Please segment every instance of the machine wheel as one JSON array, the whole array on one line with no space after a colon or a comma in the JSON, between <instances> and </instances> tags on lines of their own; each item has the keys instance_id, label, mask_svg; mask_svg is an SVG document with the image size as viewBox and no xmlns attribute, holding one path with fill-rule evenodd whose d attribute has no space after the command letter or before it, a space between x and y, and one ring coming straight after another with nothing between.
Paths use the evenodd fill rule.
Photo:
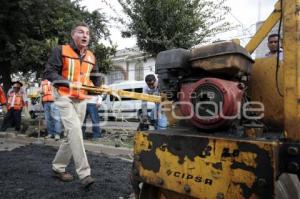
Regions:
<instances>
[{"instance_id":1,"label":"machine wheel","mask_svg":"<svg viewBox=\"0 0 300 199\"><path fill-rule=\"evenodd\" d=\"M140 199L155 199L159 198L158 192L159 188L145 183L143 183L140 191L139 198Z\"/></svg>"},{"instance_id":2,"label":"machine wheel","mask_svg":"<svg viewBox=\"0 0 300 199\"><path fill-rule=\"evenodd\" d=\"M283 173L276 182L275 187L275 199L300 199L300 184L298 176L294 174L291 174Z\"/></svg>"},{"instance_id":3,"label":"machine wheel","mask_svg":"<svg viewBox=\"0 0 300 199\"><path fill-rule=\"evenodd\" d=\"M112 116L109 116L108 119L108 121L116 121L116 118Z\"/></svg>"},{"instance_id":4,"label":"machine wheel","mask_svg":"<svg viewBox=\"0 0 300 199\"><path fill-rule=\"evenodd\" d=\"M160 187L155 187L155 186L144 183L143 183L138 199L195 199L195 198L185 195L168 190L159 188Z\"/></svg>"}]
</instances>

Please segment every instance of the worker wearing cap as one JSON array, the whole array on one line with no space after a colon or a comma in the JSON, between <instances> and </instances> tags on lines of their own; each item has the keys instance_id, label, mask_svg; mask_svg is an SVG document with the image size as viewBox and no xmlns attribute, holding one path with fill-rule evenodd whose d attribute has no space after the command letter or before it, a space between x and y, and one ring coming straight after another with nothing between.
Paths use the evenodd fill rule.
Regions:
<instances>
[{"instance_id":1,"label":"worker wearing cap","mask_svg":"<svg viewBox=\"0 0 300 199\"><path fill-rule=\"evenodd\" d=\"M11 124L12 121L13 123L16 131L20 131L21 121L21 115L23 107L27 106L26 93L20 88L24 85L21 82L17 81L16 82L12 82L12 89L8 92L7 101L7 113L4 118L1 129L1 131L6 131L6 130Z\"/></svg>"},{"instance_id":2,"label":"worker wearing cap","mask_svg":"<svg viewBox=\"0 0 300 199\"><path fill-rule=\"evenodd\" d=\"M70 44L59 46L54 48L48 60L44 73L44 78L52 82L52 83L56 89L54 89L55 103L58 106L66 135L66 140L62 142L58 151L52 163L52 169L54 173L54 176L63 181L69 181L73 180L73 176L65 171L72 157L75 163L75 168L81 183L82 187L86 188L93 184L94 180L91 176L91 170L87 158L83 141L83 138L81 126L85 117L87 92L79 87L82 85L94 86L100 86L100 78L98 75L98 68L95 64L96 60L92 52L88 50L89 38L90 40L89 27L84 23L78 23L73 26L71 33L72 40ZM77 88L74 88L75 84Z\"/></svg>"}]
</instances>

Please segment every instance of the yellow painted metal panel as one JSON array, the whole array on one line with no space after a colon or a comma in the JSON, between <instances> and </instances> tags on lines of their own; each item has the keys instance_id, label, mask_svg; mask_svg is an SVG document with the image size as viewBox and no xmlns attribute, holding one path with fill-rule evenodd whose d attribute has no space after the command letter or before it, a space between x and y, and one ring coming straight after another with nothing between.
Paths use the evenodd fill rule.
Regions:
<instances>
[{"instance_id":1,"label":"yellow painted metal panel","mask_svg":"<svg viewBox=\"0 0 300 199\"><path fill-rule=\"evenodd\" d=\"M284 42L283 40L284 57L284 108L285 130L287 138L292 140L299 141L300 139L300 100L300 36L299 38L300 30L300 9L299 11L300 0L291 0L289 1L283 1L284 15L283 19L284 29Z\"/></svg>"},{"instance_id":2,"label":"yellow painted metal panel","mask_svg":"<svg viewBox=\"0 0 300 199\"><path fill-rule=\"evenodd\" d=\"M277 63L276 56L258 59L255 60L255 64L253 65L251 78L249 84L249 95L252 101L256 101L262 103L264 107L264 116L263 121L268 127L270 129L274 128L283 129L284 120L283 99L279 94L276 87L278 86L280 92L283 93L283 67L281 66L279 67L278 76L278 84L276 84L276 67Z\"/></svg>"},{"instance_id":3,"label":"yellow painted metal panel","mask_svg":"<svg viewBox=\"0 0 300 199\"><path fill-rule=\"evenodd\" d=\"M173 151L167 147L168 143L163 144L155 149L155 157L151 155L152 159L158 158L159 165L159 170L156 172L152 170L145 168L139 160L134 162L139 169L139 174L147 183L156 185L165 189L175 191L179 193L189 195L196 198L215 199L218 195L222 195L226 198L245 198L244 188L251 189L257 181L258 176L253 172L257 167L258 154L250 150L246 152L241 150L237 155L231 155L239 150L239 145L241 142L223 139L216 139L210 138L207 147L208 151L194 151L200 155L191 158L186 154L183 158L175 155ZM149 149L153 150L154 144L150 141L148 133L138 132L135 138L135 155L141 157L146 149L149 153ZM274 154L275 148L279 145L275 142L266 142L248 141L249 144L253 144L260 149L268 153L270 159L274 158ZM229 156L224 156L224 149L228 149ZM250 198L259 198L256 194L252 193ZM245 166L238 168L233 165L240 164ZM187 193L185 188L187 185L191 190ZM274 161L271 163L274 170L276 170Z\"/></svg>"}]
</instances>

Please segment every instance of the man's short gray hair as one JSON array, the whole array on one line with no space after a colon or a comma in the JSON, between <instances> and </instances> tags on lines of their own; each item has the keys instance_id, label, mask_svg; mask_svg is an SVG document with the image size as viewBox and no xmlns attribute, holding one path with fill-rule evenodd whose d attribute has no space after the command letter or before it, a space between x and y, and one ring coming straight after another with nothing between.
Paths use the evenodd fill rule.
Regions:
<instances>
[{"instance_id":1,"label":"man's short gray hair","mask_svg":"<svg viewBox=\"0 0 300 199\"><path fill-rule=\"evenodd\" d=\"M71 30L71 34L73 34L73 33L77 27L81 26L89 28L89 25L87 23L83 22L78 22L78 21L74 23Z\"/></svg>"}]
</instances>

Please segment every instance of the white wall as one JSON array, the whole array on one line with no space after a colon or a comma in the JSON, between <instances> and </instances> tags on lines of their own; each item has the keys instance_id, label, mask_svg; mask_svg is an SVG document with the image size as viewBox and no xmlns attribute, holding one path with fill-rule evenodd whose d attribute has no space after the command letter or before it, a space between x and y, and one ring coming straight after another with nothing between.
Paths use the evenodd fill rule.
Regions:
<instances>
[{"instance_id":1,"label":"white wall","mask_svg":"<svg viewBox=\"0 0 300 199\"><path fill-rule=\"evenodd\" d=\"M154 74L155 72L155 58L151 57L150 57L145 53L140 51L136 48L132 48L130 49L125 49L121 50L116 53L116 56L112 57L112 59L114 66L119 66L114 69L115 70L120 70L117 68L121 67L126 74L125 78L127 74L127 80L136 80L135 75L136 64L140 62L143 66L143 77L144 77L149 74ZM113 83L113 82L111 78L113 77L108 76L109 80L108 79L109 83Z\"/></svg>"}]
</instances>

